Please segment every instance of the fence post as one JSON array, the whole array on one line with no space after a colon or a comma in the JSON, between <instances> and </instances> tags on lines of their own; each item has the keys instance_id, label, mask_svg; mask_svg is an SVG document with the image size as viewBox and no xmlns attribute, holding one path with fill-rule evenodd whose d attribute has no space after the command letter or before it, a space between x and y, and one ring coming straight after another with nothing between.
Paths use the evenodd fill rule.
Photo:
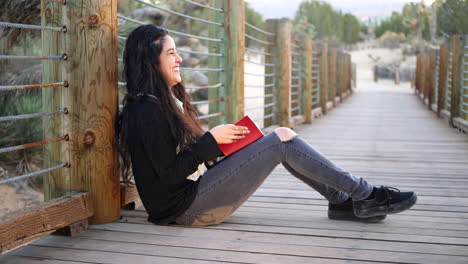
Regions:
<instances>
[{"instance_id":1,"label":"fence post","mask_svg":"<svg viewBox=\"0 0 468 264\"><path fill-rule=\"evenodd\" d=\"M461 98L460 102L462 103L461 109L462 109L460 114L462 118L464 121L468 121L468 35L464 35L463 37L462 46L463 53L460 55L462 59L461 62L460 72L461 76L461 82L460 80L461 86Z\"/></svg>"},{"instance_id":2,"label":"fence post","mask_svg":"<svg viewBox=\"0 0 468 264\"><path fill-rule=\"evenodd\" d=\"M441 44L440 46L439 59L439 71L438 88L439 86L438 95L438 99L439 97L438 103L437 112L440 118L441 112L444 108L445 110L445 96L447 88L446 89L447 75L447 62L448 56L447 45L445 44Z\"/></svg>"},{"instance_id":3,"label":"fence post","mask_svg":"<svg viewBox=\"0 0 468 264\"><path fill-rule=\"evenodd\" d=\"M220 98L225 98L225 92L226 88L225 79L225 72L208 72L208 80L210 80L212 85L219 83L223 83L222 87L208 89L208 97L210 100ZM208 61L209 68L224 68L224 62L228 56L226 56L224 42L217 42L215 43L210 43L208 47L210 53L218 53L224 55L220 57L214 56L209 56ZM217 116L208 118L208 123L209 129L224 122L225 116L225 101L220 101L218 102L209 102L209 114L216 114L224 111L224 116ZM224 30L217 25L210 25L208 30L210 38L224 39ZM224 15L219 12L209 12L210 20L222 23L224 24ZM223 8L223 2L215 0L211 0L209 5L218 8Z\"/></svg>"},{"instance_id":4,"label":"fence post","mask_svg":"<svg viewBox=\"0 0 468 264\"><path fill-rule=\"evenodd\" d=\"M336 52L337 50L335 46L334 46L329 49L329 70L330 68L329 75L329 96L332 103L333 107L336 107L336 99L335 101L336 95L336 75L337 77L336 70L336 58L337 60Z\"/></svg>"},{"instance_id":5,"label":"fence post","mask_svg":"<svg viewBox=\"0 0 468 264\"><path fill-rule=\"evenodd\" d=\"M102 223L117 220L120 216L120 182L118 165L117 146L115 135L115 124L118 106L117 71L117 0L68 0L62 13L67 29L65 34L63 50L67 55L67 59L64 65L64 75L69 84L62 95L64 106L69 110L64 129L70 136L69 146L70 176L68 181L70 189L77 191L85 191L90 192L95 211L90 223ZM45 11L47 22L47 14L62 11L54 8ZM57 193L58 185L49 186L52 192ZM52 5L53 0L45 0L47 7Z\"/></svg>"},{"instance_id":6,"label":"fence post","mask_svg":"<svg viewBox=\"0 0 468 264\"><path fill-rule=\"evenodd\" d=\"M461 78L460 69L463 69L460 65L462 61L463 53L462 51L463 37L459 35L452 36L452 74L451 109L450 124L454 126L453 119L460 116L460 98L461 82Z\"/></svg>"},{"instance_id":7,"label":"fence post","mask_svg":"<svg viewBox=\"0 0 468 264\"><path fill-rule=\"evenodd\" d=\"M427 85L426 95L428 102L428 109L432 111L432 105L434 97L433 95L434 93L435 73L435 52L436 51L431 48L427 57L427 70L426 79Z\"/></svg>"},{"instance_id":8,"label":"fence post","mask_svg":"<svg viewBox=\"0 0 468 264\"><path fill-rule=\"evenodd\" d=\"M44 175L44 200L46 201L60 197L70 192L70 169L62 169L53 171ZM63 22L62 9L66 7L57 1L47 0L41 0L41 25L59 27L64 26ZM67 107L65 97L68 91L68 87L60 87L51 89L42 89L42 107L44 112L53 112L62 108ZM43 149L44 159L43 164L44 168L48 168L57 165L57 161L65 162L69 162L69 142L62 142L58 143L45 145ZM41 31L42 49L42 55L54 55L64 54L64 43L65 33L53 31ZM66 77L64 73L65 61L61 60L46 60L42 62L43 70L42 79L43 83L53 83L66 81ZM44 118L42 123L43 127L43 137L46 139L55 138L69 133L69 127L65 127L65 123L67 116L59 115L52 118Z\"/></svg>"},{"instance_id":9,"label":"fence post","mask_svg":"<svg viewBox=\"0 0 468 264\"><path fill-rule=\"evenodd\" d=\"M291 101L290 97L291 91L291 34L292 28L291 21L287 19L266 19L267 31L272 32L276 34L275 39L276 47L269 47L268 53L272 54L275 62L275 77L274 81L275 85L276 101L276 122L281 126L290 127L291 111Z\"/></svg>"},{"instance_id":10,"label":"fence post","mask_svg":"<svg viewBox=\"0 0 468 264\"><path fill-rule=\"evenodd\" d=\"M224 66L225 80L225 117L227 123L233 123L244 117L244 66L245 44L245 4L244 0L224 0L224 26L225 36L224 40L225 46L225 62Z\"/></svg>"},{"instance_id":11,"label":"fence post","mask_svg":"<svg viewBox=\"0 0 468 264\"><path fill-rule=\"evenodd\" d=\"M340 102L343 102L344 98L344 93L343 95L344 89L343 90L344 85L344 78L346 77L344 69L344 55L342 51L343 50L337 50L336 53L336 94L339 98Z\"/></svg>"},{"instance_id":12,"label":"fence post","mask_svg":"<svg viewBox=\"0 0 468 264\"><path fill-rule=\"evenodd\" d=\"M327 43L324 42L322 45L321 54L320 76L320 82L321 86L320 93L320 99L321 103L322 113L325 114L327 113L328 89L328 47Z\"/></svg>"},{"instance_id":13,"label":"fence post","mask_svg":"<svg viewBox=\"0 0 468 264\"><path fill-rule=\"evenodd\" d=\"M303 68L302 76L302 80L301 82L303 86L301 97L302 99L303 112L305 119L305 123L311 123L312 121L312 72L312 60L313 56L312 51L312 38L309 36L305 36L302 41L303 50L302 63L302 70Z\"/></svg>"}]
</instances>

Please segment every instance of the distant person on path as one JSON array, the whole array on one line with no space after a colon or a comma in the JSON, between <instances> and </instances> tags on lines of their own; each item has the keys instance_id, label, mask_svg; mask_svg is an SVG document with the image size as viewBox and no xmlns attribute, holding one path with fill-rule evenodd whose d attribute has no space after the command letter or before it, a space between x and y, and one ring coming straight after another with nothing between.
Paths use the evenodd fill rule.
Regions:
<instances>
[{"instance_id":1,"label":"distant person on path","mask_svg":"<svg viewBox=\"0 0 468 264\"><path fill-rule=\"evenodd\" d=\"M165 29L151 25L137 27L129 36L124 51L124 69L127 91L122 112L119 117L119 137L120 149L124 163L124 171L128 172L131 166L137 188L144 206L149 215L148 220L156 224L174 224L191 226L219 224L227 218L249 198L280 163L293 175L320 193L329 201L328 216L332 219L377 222L382 220L389 214L401 212L408 209L416 203L417 198L415 192L403 192L391 187L375 187L362 178L354 176L336 165L290 129L285 127L280 127L232 155L217 162L212 162L223 155L218 145L232 143L249 133L247 127L230 124L219 125L208 131L203 131L180 76L180 66L182 59L177 52L174 41ZM128 181L128 173L123 173Z\"/></svg>"}]
</instances>

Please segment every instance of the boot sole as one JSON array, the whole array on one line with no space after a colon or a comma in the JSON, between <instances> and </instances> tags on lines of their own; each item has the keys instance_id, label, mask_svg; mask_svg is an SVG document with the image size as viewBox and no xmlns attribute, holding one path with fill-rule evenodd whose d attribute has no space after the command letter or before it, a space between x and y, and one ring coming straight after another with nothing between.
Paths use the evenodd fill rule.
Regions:
<instances>
[{"instance_id":1,"label":"boot sole","mask_svg":"<svg viewBox=\"0 0 468 264\"><path fill-rule=\"evenodd\" d=\"M357 210L354 211L357 217L362 217L366 218L371 217L384 215L391 214L395 214L407 210L416 204L417 198L416 194L413 194L409 199L402 201L399 203L393 204L389 206L379 206L361 210L355 211Z\"/></svg>"},{"instance_id":2,"label":"boot sole","mask_svg":"<svg viewBox=\"0 0 468 264\"><path fill-rule=\"evenodd\" d=\"M328 211L328 218L332 220L339 220L352 221L370 223L378 223L383 221L386 217L386 215L382 215L364 218L358 217L353 213L355 212L341 211Z\"/></svg>"}]
</instances>

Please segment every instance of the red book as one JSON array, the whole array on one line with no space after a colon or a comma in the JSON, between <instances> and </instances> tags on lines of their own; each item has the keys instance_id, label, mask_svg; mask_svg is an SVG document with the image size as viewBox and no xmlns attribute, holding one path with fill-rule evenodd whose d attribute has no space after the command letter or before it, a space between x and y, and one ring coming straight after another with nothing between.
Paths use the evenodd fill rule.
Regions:
<instances>
[{"instance_id":1,"label":"red book","mask_svg":"<svg viewBox=\"0 0 468 264\"><path fill-rule=\"evenodd\" d=\"M227 144L219 144L219 146L222 152L223 152L225 156L229 156L241 149L252 143L262 137L263 137L263 133L257 125L251 120L249 116L244 116L242 119L235 123L235 125L248 127L248 128L250 132L249 134L245 134L245 138L240 139L233 143Z\"/></svg>"}]
</instances>

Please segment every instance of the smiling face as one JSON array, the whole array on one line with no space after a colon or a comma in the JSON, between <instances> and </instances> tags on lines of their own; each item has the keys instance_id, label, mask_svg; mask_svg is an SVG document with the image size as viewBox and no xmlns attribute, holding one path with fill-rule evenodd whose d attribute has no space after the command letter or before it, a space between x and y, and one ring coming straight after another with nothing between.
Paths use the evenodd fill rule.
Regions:
<instances>
[{"instance_id":1,"label":"smiling face","mask_svg":"<svg viewBox=\"0 0 468 264\"><path fill-rule=\"evenodd\" d=\"M180 71L179 67L182 59L177 52L175 44L173 38L167 35L163 40L163 48L161 53L159 57L160 63L160 69L166 82L169 87L173 87L174 86L181 81Z\"/></svg>"}]
</instances>

